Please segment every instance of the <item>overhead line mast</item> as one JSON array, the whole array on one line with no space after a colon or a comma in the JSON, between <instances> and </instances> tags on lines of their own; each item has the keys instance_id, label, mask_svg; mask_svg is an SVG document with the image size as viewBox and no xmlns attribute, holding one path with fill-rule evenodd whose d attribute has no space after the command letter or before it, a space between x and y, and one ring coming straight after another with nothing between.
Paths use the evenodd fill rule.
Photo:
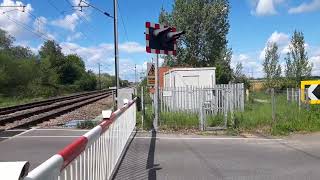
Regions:
<instances>
[{"instance_id":1,"label":"overhead line mast","mask_svg":"<svg viewBox=\"0 0 320 180\"><path fill-rule=\"evenodd\" d=\"M114 22L114 48L115 66L115 74L116 82L115 87L116 85L115 101L116 101L115 105L115 109L117 109L118 95L118 91L120 87L119 74L119 60L118 41L118 13L117 8L118 2L117 0L113 0L113 3L114 13L112 17L108 12L104 11L96 6L93 5L83 0L80 0L78 6L82 8L82 7L86 7L89 6L107 16L108 17L113 18ZM82 5L82 3L84 4L86 5Z\"/></svg>"}]
</instances>

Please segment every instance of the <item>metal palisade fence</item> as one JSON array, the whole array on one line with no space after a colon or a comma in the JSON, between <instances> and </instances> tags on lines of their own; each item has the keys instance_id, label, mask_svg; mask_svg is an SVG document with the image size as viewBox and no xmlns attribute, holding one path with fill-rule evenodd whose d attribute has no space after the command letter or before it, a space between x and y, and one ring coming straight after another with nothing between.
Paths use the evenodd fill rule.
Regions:
<instances>
[{"instance_id":1,"label":"metal palisade fence","mask_svg":"<svg viewBox=\"0 0 320 180\"><path fill-rule=\"evenodd\" d=\"M213 126L220 128L226 128L227 124L227 115L236 111L244 111L244 84L222 84L211 87L196 87L190 86L184 87L164 88L160 90L160 103L161 113L177 113L196 114L198 118L199 128L202 130L215 128ZM216 116L220 116L222 118L218 124L217 122L213 123L209 120L213 118L217 120Z\"/></svg>"}]
</instances>

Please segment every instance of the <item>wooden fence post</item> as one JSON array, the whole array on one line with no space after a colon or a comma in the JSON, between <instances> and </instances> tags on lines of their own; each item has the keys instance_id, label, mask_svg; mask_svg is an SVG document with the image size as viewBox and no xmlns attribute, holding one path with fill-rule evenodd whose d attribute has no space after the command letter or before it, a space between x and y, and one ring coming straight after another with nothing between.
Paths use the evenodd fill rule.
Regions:
<instances>
[{"instance_id":1,"label":"wooden fence post","mask_svg":"<svg viewBox=\"0 0 320 180\"><path fill-rule=\"evenodd\" d=\"M271 91L271 98L272 112L272 120L274 123L276 119L275 104L275 95L274 88L272 88Z\"/></svg>"}]
</instances>

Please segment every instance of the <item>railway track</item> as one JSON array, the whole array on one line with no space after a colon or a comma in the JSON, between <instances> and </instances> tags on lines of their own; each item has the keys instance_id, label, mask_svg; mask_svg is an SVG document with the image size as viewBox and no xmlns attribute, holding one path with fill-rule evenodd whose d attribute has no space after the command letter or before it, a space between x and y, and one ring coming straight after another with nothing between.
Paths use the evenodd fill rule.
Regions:
<instances>
[{"instance_id":1,"label":"railway track","mask_svg":"<svg viewBox=\"0 0 320 180\"><path fill-rule=\"evenodd\" d=\"M83 106L94 102L112 95L112 90L107 90L109 91L103 90L105 91L96 91L78 94L75 95L56 98L43 101L5 108L0 108L0 131L3 130L22 128L27 128L38 124L50 119L61 115L76 109Z\"/></svg>"},{"instance_id":2,"label":"railway track","mask_svg":"<svg viewBox=\"0 0 320 180\"><path fill-rule=\"evenodd\" d=\"M0 115L4 115L16 112L16 111L20 111L32 108L37 107L48 105L53 103L67 100L89 95L101 92L105 92L108 90L100 90L98 91L93 91L81 93L79 93L71 95L58 97L52 98L45 100L35 102L24 104L13 106L8 107L0 108Z\"/></svg>"}]
</instances>

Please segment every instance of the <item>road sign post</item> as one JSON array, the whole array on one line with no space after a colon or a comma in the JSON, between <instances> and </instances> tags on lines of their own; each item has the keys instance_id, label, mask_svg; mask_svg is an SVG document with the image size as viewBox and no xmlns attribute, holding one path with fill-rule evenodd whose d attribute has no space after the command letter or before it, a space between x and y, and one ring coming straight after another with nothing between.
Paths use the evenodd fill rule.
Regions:
<instances>
[{"instance_id":1,"label":"road sign post","mask_svg":"<svg viewBox=\"0 0 320 180\"><path fill-rule=\"evenodd\" d=\"M147 63L147 85L150 86L154 87L155 85L155 67L153 63Z\"/></svg>"}]
</instances>

